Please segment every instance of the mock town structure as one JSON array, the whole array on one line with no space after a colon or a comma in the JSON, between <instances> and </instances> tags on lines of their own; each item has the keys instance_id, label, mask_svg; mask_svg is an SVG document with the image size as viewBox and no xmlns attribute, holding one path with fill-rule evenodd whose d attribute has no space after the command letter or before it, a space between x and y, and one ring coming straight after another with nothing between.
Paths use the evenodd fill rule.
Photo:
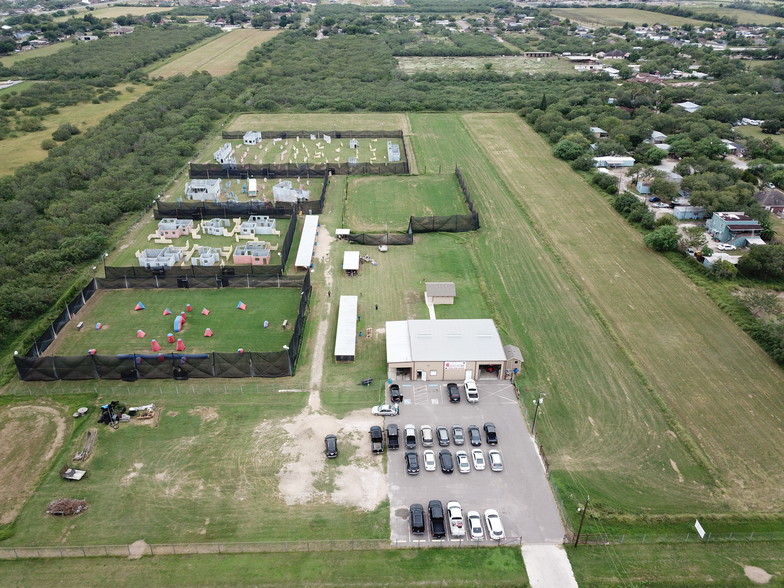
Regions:
<instances>
[{"instance_id":1,"label":"mock town structure","mask_svg":"<svg viewBox=\"0 0 784 588\"><path fill-rule=\"evenodd\" d=\"M272 187L274 202L292 202L292 203L310 200L310 191L308 190L297 189L292 187L292 182L289 180L284 180Z\"/></svg>"},{"instance_id":2,"label":"mock town structure","mask_svg":"<svg viewBox=\"0 0 784 588\"><path fill-rule=\"evenodd\" d=\"M221 188L219 179L194 179L186 183L185 190L186 199L201 201L210 201L217 200L220 194Z\"/></svg>"}]
</instances>

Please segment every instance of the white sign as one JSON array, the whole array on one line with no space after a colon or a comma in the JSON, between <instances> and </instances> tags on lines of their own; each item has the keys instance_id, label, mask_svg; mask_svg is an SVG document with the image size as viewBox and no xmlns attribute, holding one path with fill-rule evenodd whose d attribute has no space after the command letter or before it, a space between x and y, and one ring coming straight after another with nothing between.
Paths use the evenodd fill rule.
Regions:
<instances>
[{"instance_id":1,"label":"white sign","mask_svg":"<svg viewBox=\"0 0 784 588\"><path fill-rule=\"evenodd\" d=\"M446 370L455 369L465 369L466 367L466 362L445 362L445 368Z\"/></svg>"},{"instance_id":2,"label":"white sign","mask_svg":"<svg viewBox=\"0 0 784 588\"><path fill-rule=\"evenodd\" d=\"M705 532L702 526L699 521L700 520L695 520L695 524L694 525L697 532L701 539L704 539L706 533Z\"/></svg>"}]
</instances>

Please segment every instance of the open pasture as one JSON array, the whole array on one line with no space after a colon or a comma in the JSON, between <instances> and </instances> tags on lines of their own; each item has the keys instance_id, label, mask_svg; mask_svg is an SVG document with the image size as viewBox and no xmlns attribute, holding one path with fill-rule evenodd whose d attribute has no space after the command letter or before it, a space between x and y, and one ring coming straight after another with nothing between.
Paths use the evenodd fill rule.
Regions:
<instances>
[{"instance_id":1,"label":"open pasture","mask_svg":"<svg viewBox=\"0 0 784 588\"><path fill-rule=\"evenodd\" d=\"M746 137L757 139L761 141L767 139L769 139L782 145L784 145L784 134L767 134L763 133L760 127L747 125L735 127L735 131Z\"/></svg>"},{"instance_id":2,"label":"open pasture","mask_svg":"<svg viewBox=\"0 0 784 588\"><path fill-rule=\"evenodd\" d=\"M348 181L348 197L346 201L346 225L356 232L382 232L388 229L394 232L405 231L410 216L449 216L469 213L467 206L454 174L383 177L350 177Z\"/></svg>"},{"instance_id":3,"label":"open pasture","mask_svg":"<svg viewBox=\"0 0 784 588\"><path fill-rule=\"evenodd\" d=\"M570 275L601 320L614 345L625 352L623 363L637 374L639 384L623 392L632 403L640 406L645 397L659 416L666 419L667 429L650 426L630 432L629 445L641 449L654 431L679 439L710 477L716 489L696 486L675 458L656 447L663 469L676 474L676 480L665 494L670 509L676 506L678 490L692 487L694 502L711 498L718 510L779 513L784 502L780 448L784 443L781 421L784 410L784 399L781 395L782 370L743 332L664 257L644 247L640 235L616 215L605 199L561 162L554 159L546 142L514 115L472 114L462 117L472 137L479 143L515 196L516 204L529 215L540 237L559 255L565 275ZM586 418L579 398L573 398L572 407L561 414L557 424L546 419L544 429L556 452L549 458L563 464L575 477L572 443L584 444L584 439L569 442L563 430L581 426L568 421ZM606 395L604 385L582 390L582 403L589 397L590 429L623 413L623 404L617 402L605 413L592 410L597 394ZM601 362L605 370L612 364ZM617 453L612 460L619 466Z\"/></svg>"},{"instance_id":4,"label":"open pasture","mask_svg":"<svg viewBox=\"0 0 784 588\"><path fill-rule=\"evenodd\" d=\"M34 57L42 57L54 54L67 47L71 47L72 45L66 42L58 42L35 49L0 57L0 64L5 67L9 67L18 62Z\"/></svg>"},{"instance_id":5,"label":"open pasture","mask_svg":"<svg viewBox=\"0 0 784 588\"><path fill-rule=\"evenodd\" d=\"M292 326L296 318L300 295L298 288L268 288L178 289L138 290L100 290L59 334L57 339L47 351L49 355L85 355L92 347L101 355L132 353L151 354L151 339L156 339L161 346L161 353L175 353L175 343L167 343L167 333L182 339L186 346L185 353L233 352L240 348L250 351L278 351L291 339L291 329L284 330L281 325L286 318ZM186 312L187 319L181 333L174 332L174 318L182 312ZM142 302L147 309L135 311L136 302ZM246 303L246 310L236 309L238 301ZM146 332L145 338L137 338L137 329ZM212 329L213 337L204 337L206 328ZM211 312L208 316L200 314L205 307ZM85 322L82 331L77 330L78 322ZM164 316L163 311L168 308L173 314ZM192 304L192 312L186 311L186 304ZM102 323L102 329L96 330L96 323ZM264 321L269 321L269 328L263 328Z\"/></svg>"},{"instance_id":6,"label":"open pasture","mask_svg":"<svg viewBox=\"0 0 784 588\"><path fill-rule=\"evenodd\" d=\"M226 129L234 131L261 130L276 131L302 129L307 130L319 130L326 132L333 130L343 131L354 130L395 130L407 128L408 120L405 115L398 113L359 113L343 114L321 113L289 113L279 114L247 113L239 115L226 125Z\"/></svg>"},{"instance_id":7,"label":"open pasture","mask_svg":"<svg viewBox=\"0 0 784 588\"><path fill-rule=\"evenodd\" d=\"M150 77L159 77L168 78L179 74L188 75L196 71L206 71L214 76L222 76L234 71L250 50L272 38L281 31L266 31L254 29L237 29L195 47L173 58L156 68L149 71Z\"/></svg>"},{"instance_id":8,"label":"open pasture","mask_svg":"<svg viewBox=\"0 0 784 588\"><path fill-rule=\"evenodd\" d=\"M588 8L559 8L550 10L554 15L563 18L568 18L573 21L591 26L617 27L622 26L627 22L632 25L655 24L664 24L672 26L681 26L685 24L705 24L702 20L627 8L602 8L590 7Z\"/></svg>"},{"instance_id":9,"label":"open pasture","mask_svg":"<svg viewBox=\"0 0 784 588\"><path fill-rule=\"evenodd\" d=\"M99 7L89 11L84 7L76 6L69 7L69 9L76 9L79 14L56 17L52 20L56 22L63 22L75 18L82 18L87 13L98 19L115 18L128 15L141 16L159 12L165 12L171 9L166 7L125 6L113 6Z\"/></svg>"},{"instance_id":10,"label":"open pasture","mask_svg":"<svg viewBox=\"0 0 784 588\"><path fill-rule=\"evenodd\" d=\"M257 235L252 239L241 239L234 237L208 235L200 228L198 232L200 238L197 240L188 235L170 239L171 244L157 243L149 237L157 232L159 220L153 219L139 226L139 230L128 236L128 245L123 247L109 258L109 265L124 267L139 267L139 263L135 252L149 248L182 247L191 252L196 247L231 248L232 253L236 246L252 241L265 241L278 250L271 250L270 264L278 264L281 259L278 254L280 246L290 223L289 219L276 219L276 229L280 234L263 234ZM222 259L226 265L236 265L231 256ZM202 227L208 221L194 221L194 228ZM229 226L227 230L231 231L235 224L235 219L229 219Z\"/></svg>"},{"instance_id":11,"label":"open pasture","mask_svg":"<svg viewBox=\"0 0 784 588\"><path fill-rule=\"evenodd\" d=\"M491 65L490 70L496 73L510 75L523 73L528 74L553 72L560 73L573 73L573 66L569 63L554 57L541 59L518 56L500 56L498 57L397 57L398 67L407 74L422 72L451 73L466 71L487 71L487 64Z\"/></svg>"},{"instance_id":12,"label":"open pasture","mask_svg":"<svg viewBox=\"0 0 784 588\"><path fill-rule=\"evenodd\" d=\"M720 2L699 1L692 3L684 3L681 6L699 13L708 13L717 14L722 17L731 17L736 19L739 24L746 24L769 25L776 24L780 25L784 24L784 19L772 15L756 13L752 11L729 7ZM755 0L755 4L760 3L759 0Z\"/></svg>"}]
</instances>

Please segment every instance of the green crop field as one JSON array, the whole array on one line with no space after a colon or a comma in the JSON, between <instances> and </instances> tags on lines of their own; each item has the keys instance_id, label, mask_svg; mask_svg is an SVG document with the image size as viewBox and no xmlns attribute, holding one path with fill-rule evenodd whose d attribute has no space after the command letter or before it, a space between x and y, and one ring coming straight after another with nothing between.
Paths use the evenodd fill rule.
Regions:
<instances>
[{"instance_id":1,"label":"green crop field","mask_svg":"<svg viewBox=\"0 0 784 588\"><path fill-rule=\"evenodd\" d=\"M250 50L272 38L281 31L265 31L253 29L238 29L221 35L184 53L149 71L150 77L160 77L167 78L180 74L188 75L195 71L206 71L215 76L222 76L234 71Z\"/></svg>"},{"instance_id":2,"label":"green crop field","mask_svg":"<svg viewBox=\"0 0 784 588\"><path fill-rule=\"evenodd\" d=\"M574 73L573 65L566 61L555 58L544 58L540 59L517 56L505 56L501 57L397 57L399 69L408 74L423 72L454 73L464 71L484 71L488 69L487 64L491 65L490 70L499 74L538 73L556 72L561 73Z\"/></svg>"},{"instance_id":3,"label":"green crop field","mask_svg":"<svg viewBox=\"0 0 784 588\"><path fill-rule=\"evenodd\" d=\"M230 247L232 252L237 245L244 244L251 240L245 239L236 240L232 237L224 237L205 234L201 229L199 233L200 237L197 241L191 236L184 236L174 239L170 239L171 244L159 244L148 237L157 231L159 220L152 219L145 223L138 225L138 231L128 236L128 242L116 253L111 256L107 261L109 265L124 267L138 267L139 263L136 257L136 252L149 248L182 247L190 251L195 247L206 247L223 248ZM257 235L254 241L265 241L275 248L271 251L270 264L277 264L280 260L277 250L282 242L290 223L289 219L276 219L276 229L281 234ZM231 257L223 258L226 265L235 265ZM226 230L232 230L234 226L234 220L230 218L230 225ZM200 227L204 222L195 221L195 228Z\"/></svg>"},{"instance_id":4,"label":"green crop field","mask_svg":"<svg viewBox=\"0 0 784 588\"><path fill-rule=\"evenodd\" d=\"M410 216L447 216L469 213L467 206L454 174L428 176L424 175L409 177L350 177L346 205L346 225L356 232L375 232L387 230L398 232L406 230Z\"/></svg>"},{"instance_id":5,"label":"green crop field","mask_svg":"<svg viewBox=\"0 0 784 588\"><path fill-rule=\"evenodd\" d=\"M277 351L291 339L291 331L282 329L281 324L285 318L292 324L296 318L300 296L297 288L232 288L216 289L199 288L190 290L172 289L148 290L100 290L65 328L46 353L54 355L85 355L88 349L95 348L99 354L151 353L151 340L155 339L161 344L163 353L175 352L175 344L167 342L167 334L172 333L178 338L182 338L188 353L229 352L242 348L252 351ZM184 331L174 334L173 325L175 315L186 311L186 304L192 304L193 312L186 312L187 318ZM140 301L146 306L146 310L134 311L135 305ZM238 301L242 301L248 306L244 311L236 308ZM205 328L212 328L213 337L204 337ZM146 333L146 337L137 339L136 332L140 329ZM77 322L84 322L84 327L80 332L76 328ZM207 317L200 313L205 307L211 312ZM168 308L174 314L164 316L163 311ZM100 322L104 326L97 331L95 325ZM263 328L264 321L269 321L269 328Z\"/></svg>"},{"instance_id":6,"label":"green crop field","mask_svg":"<svg viewBox=\"0 0 784 588\"><path fill-rule=\"evenodd\" d=\"M593 26L599 26L616 27L628 23L632 25L652 24L666 24L672 26L680 26L686 24L704 24L702 20L627 8L602 8L590 7L588 8L559 8L550 10L554 15L563 18L568 18L573 21Z\"/></svg>"},{"instance_id":7,"label":"green crop field","mask_svg":"<svg viewBox=\"0 0 784 588\"><path fill-rule=\"evenodd\" d=\"M756 13L752 11L729 7L720 2L709 2L699 1L688 4L682 4L683 7L694 11L698 13L708 13L717 14L722 17L731 17L736 19L739 24L750 24L767 25L776 24L780 25L784 24L784 19L772 15ZM759 1L755 0L755 4Z\"/></svg>"}]
</instances>

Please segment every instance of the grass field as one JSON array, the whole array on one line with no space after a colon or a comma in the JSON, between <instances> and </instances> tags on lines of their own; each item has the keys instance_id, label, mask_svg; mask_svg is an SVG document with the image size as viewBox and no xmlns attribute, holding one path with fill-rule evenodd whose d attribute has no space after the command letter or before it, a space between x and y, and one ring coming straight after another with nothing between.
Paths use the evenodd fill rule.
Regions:
<instances>
[{"instance_id":1,"label":"grass field","mask_svg":"<svg viewBox=\"0 0 784 588\"><path fill-rule=\"evenodd\" d=\"M254 554L146 557L139 561L115 558L66 559L3 562L4 580L9 586L48 587L58 583L65 574L73 585L93 585L109 583L115 586L138 586L143 584L174 587L213 586L217 584L228 586L393 586L469 586L486 585L523 588L529 586L519 548L482 548L478 549L436 549L303 553L299 552Z\"/></svg>"},{"instance_id":2,"label":"grass field","mask_svg":"<svg viewBox=\"0 0 784 588\"><path fill-rule=\"evenodd\" d=\"M320 130L326 132L333 130L347 131L352 130L398 130L407 128L408 120L405 115L398 113L372 113L342 114L338 115L322 113L286 114L269 114L250 113L239 115L227 124L227 130L244 131L255 129L260 130Z\"/></svg>"},{"instance_id":3,"label":"grass field","mask_svg":"<svg viewBox=\"0 0 784 588\"><path fill-rule=\"evenodd\" d=\"M291 339L291 331L282 329L280 324L287 318L292 325L296 318L300 291L295 288L261 288L255 289L227 288L218 290L201 288L189 290L173 289L149 290L108 290L98 292L60 334L47 353L54 355L85 355L88 349L95 348L99 354L151 353L151 339L157 339L164 353L173 352L175 345L167 342L167 334L172 333L185 342L187 353L220 352L232 352L241 347L251 351L277 351ZM187 312L186 328L180 333L174 333L173 324L176 315L185 311L188 303L192 304L193 312ZM140 301L146 306L146 310L134 311L135 304ZM204 331L209 327L214 331L213 337L203 337ZM235 307L241 300L248 306L244 312ZM146 338L136 338L138 328L146 333ZM76 324L82 320L86 326L77 332ZM203 307L210 310L208 317L201 314ZM175 314L162 316L166 307ZM99 331L94 328L99 321L104 325ZM269 321L269 328L262 328L265 320Z\"/></svg>"},{"instance_id":4,"label":"grass field","mask_svg":"<svg viewBox=\"0 0 784 588\"><path fill-rule=\"evenodd\" d=\"M138 16L145 15L157 12L166 12L171 8L163 7L123 6L108 6L96 8L95 10L89 11L92 16L99 19L115 18L127 15L134 15ZM75 9L80 13L76 15L69 15L61 17L54 17L54 22L61 22L69 20L72 18L82 18L88 9L77 6L70 6L69 9Z\"/></svg>"},{"instance_id":5,"label":"grass field","mask_svg":"<svg viewBox=\"0 0 784 588\"><path fill-rule=\"evenodd\" d=\"M653 24L664 24L672 26L680 26L686 24L703 24L701 20L670 15L641 10L624 8L602 8L590 7L588 8L559 8L550 10L554 15L563 18L568 18L572 21L588 25L614 27L621 26L627 22L632 25Z\"/></svg>"},{"instance_id":6,"label":"grass field","mask_svg":"<svg viewBox=\"0 0 784 588\"><path fill-rule=\"evenodd\" d=\"M394 232L405 231L410 216L445 216L469 213L465 201L454 174L402 177L349 177L348 196L346 203L346 225L356 232L383 231L387 229Z\"/></svg>"},{"instance_id":7,"label":"grass field","mask_svg":"<svg viewBox=\"0 0 784 588\"><path fill-rule=\"evenodd\" d=\"M123 84L114 88L120 92L118 99L97 104L81 104L60 108L59 113L47 116L43 121L45 129L41 131L21 134L17 137L8 138L0 141L0 175L12 173L15 169L28 163L45 159L48 152L41 148L42 140L51 139L51 133L64 123L69 123L73 124L83 131L97 124L106 116L136 100L147 92L150 88L145 85ZM133 92L128 91L129 86L133 88Z\"/></svg>"},{"instance_id":8,"label":"grass field","mask_svg":"<svg viewBox=\"0 0 784 588\"><path fill-rule=\"evenodd\" d=\"M757 24L759 25L784 24L784 19L770 15L756 13L752 11L728 7L719 2L696 2L692 3L685 3L680 6L693 10L698 13L715 13L722 17L734 17L739 24Z\"/></svg>"},{"instance_id":9,"label":"grass field","mask_svg":"<svg viewBox=\"0 0 784 588\"><path fill-rule=\"evenodd\" d=\"M775 135L763 133L760 127L747 125L735 127L735 130L742 135L760 140L769 139L778 143L784 146L784 134Z\"/></svg>"},{"instance_id":10,"label":"grass field","mask_svg":"<svg viewBox=\"0 0 784 588\"><path fill-rule=\"evenodd\" d=\"M238 245L246 243L250 240L243 239L238 242L232 237L223 237L208 235L200 231L201 237L198 241L186 236L171 240L171 245L163 244L157 244L152 240L148 240L148 235L157 232L158 220L152 219L145 223L138 226L138 231L133 235L128 235L128 244L111 256L108 261L111 266L127 267L131 266L138 267L139 263L135 255L136 251L148 248L160 248L169 246L178 247L187 247L192 248L196 245L221 248L229 246L233 249ZM279 247L288 228L290 221L286 219L276 219L276 230L280 231L280 235L258 235L256 240L268 242L274 247ZM271 250L270 264L277 264L281 260L276 250ZM234 266L231 256L226 263ZM233 221L229 229L233 228ZM196 226L200 225L197 220Z\"/></svg>"},{"instance_id":11,"label":"grass field","mask_svg":"<svg viewBox=\"0 0 784 588\"><path fill-rule=\"evenodd\" d=\"M221 76L233 72L249 51L260 44L271 39L281 31L265 31L253 29L237 29L196 47L170 60L158 67L149 71L150 77L160 77L167 78L180 74L188 75L195 71L206 71L214 76Z\"/></svg>"},{"instance_id":12,"label":"grass field","mask_svg":"<svg viewBox=\"0 0 784 588\"><path fill-rule=\"evenodd\" d=\"M72 46L71 43L63 42L51 44L40 48L11 55L0 58L0 64L5 67L9 67L18 62L34 57L43 57L51 55L58 52L63 49Z\"/></svg>"},{"instance_id":13,"label":"grass field","mask_svg":"<svg viewBox=\"0 0 784 588\"><path fill-rule=\"evenodd\" d=\"M408 74L424 72L454 73L464 71L486 71L486 64L492 64L491 71L502 74L535 73L546 73L550 72L563 73L570 73L574 71L572 65L565 61L555 58L538 59L515 56L508 56L504 57L397 57L399 69Z\"/></svg>"}]
</instances>

